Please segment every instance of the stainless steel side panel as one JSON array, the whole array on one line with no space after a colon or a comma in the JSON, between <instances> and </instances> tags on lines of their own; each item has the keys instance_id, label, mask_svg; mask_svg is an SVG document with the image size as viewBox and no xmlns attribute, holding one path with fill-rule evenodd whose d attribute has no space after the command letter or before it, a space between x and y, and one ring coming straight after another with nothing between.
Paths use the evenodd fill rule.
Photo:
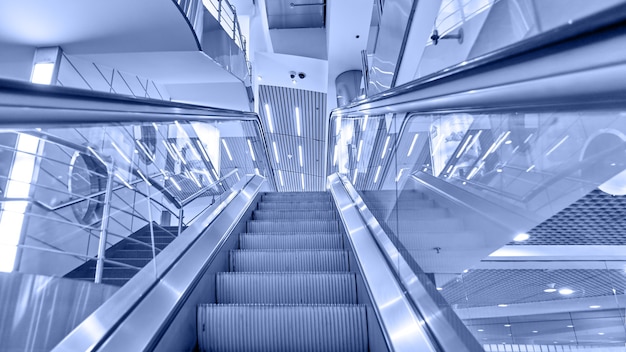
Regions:
<instances>
[{"instance_id":1,"label":"stainless steel side panel","mask_svg":"<svg viewBox=\"0 0 626 352\"><path fill-rule=\"evenodd\" d=\"M210 213L202 214L199 219L183 232L180 237L164 250L157 259L155 274L152 264L147 265L113 296L63 340L53 351L85 351L89 350L126 351L139 351L151 348L165 328L168 322L184 302L187 295L192 291L197 280L218 252L221 245L229 236L232 228L255 198L265 179L256 175L241 191L232 193L220 207Z\"/></svg>"},{"instance_id":2,"label":"stainless steel side panel","mask_svg":"<svg viewBox=\"0 0 626 352\"><path fill-rule=\"evenodd\" d=\"M397 352L408 351L437 351L424 329L425 322L416 314L408 299L403 292L386 260L368 229L367 225L359 213L358 208L345 189L338 174L329 176L330 189L346 230L346 234L350 241L364 280L367 285L369 292L390 349Z\"/></svg>"},{"instance_id":3,"label":"stainless steel side panel","mask_svg":"<svg viewBox=\"0 0 626 352\"><path fill-rule=\"evenodd\" d=\"M84 319L115 293L118 288L114 286L96 284L89 282L39 275L15 273L0 273L0 351L45 351L49 350L60 341L75 327Z\"/></svg>"}]
</instances>

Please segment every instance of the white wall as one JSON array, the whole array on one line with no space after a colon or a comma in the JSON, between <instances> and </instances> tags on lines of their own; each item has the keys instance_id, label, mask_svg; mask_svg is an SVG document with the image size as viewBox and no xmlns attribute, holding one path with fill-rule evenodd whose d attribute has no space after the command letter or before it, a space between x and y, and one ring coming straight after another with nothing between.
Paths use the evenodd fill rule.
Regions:
<instances>
[{"instance_id":1,"label":"white wall","mask_svg":"<svg viewBox=\"0 0 626 352\"><path fill-rule=\"evenodd\" d=\"M323 28L299 28L297 29L276 29L270 30L270 34L272 41L273 48L275 53L300 56L324 60L328 58L326 40L326 30Z\"/></svg>"},{"instance_id":2,"label":"white wall","mask_svg":"<svg viewBox=\"0 0 626 352\"><path fill-rule=\"evenodd\" d=\"M0 47L0 78L5 78L17 80L29 81L31 73L34 54L35 54L35 48L33 47L2 44Z\"/></svg>"}]
</instances>

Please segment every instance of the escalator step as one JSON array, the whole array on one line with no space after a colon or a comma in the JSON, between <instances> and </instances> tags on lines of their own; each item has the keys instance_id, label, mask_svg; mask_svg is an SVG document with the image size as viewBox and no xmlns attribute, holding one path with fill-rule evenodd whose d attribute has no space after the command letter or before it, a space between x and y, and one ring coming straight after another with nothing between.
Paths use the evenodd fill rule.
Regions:
<instances>
[{"instance_id":1,"label":"escalator step","mask_svg":"<svg viewBox=\"0 0 626 352\"><path fill-rule=\"evenodd\" d=\"M247 272L309 272L316 271L327 272L348 271L349 269L347 252L342 250L232 250L230 253L230 271Z\"/></svg>"},{"instance_id":2,"label":"escalator step","mask_svg":"<svg viewBox=\"0 0 626 352\"><path fill-rule=\"evenodd\" d=\"M261 202L257 205L259 210L329 210L333 209L333 205L330 201L326 201L304 202L290 201L292 202Z\"/></svg>"},{"instance_id":3,"label":"escalator step","mask_svg":"<svg viewBox=\"0 0 626 352\"><path fill-rule=\"evenodd\" d=\"M220 305L206 304L198 306L197 323L199 346L201 351L368 351L368 345L365 307L357 305Z\"/></svg>"},{"instance_id":4,"label":"escalator step","mask_svg":"<svg viewBox=\"0 0 626 352\"><path fill-rule=\"evenodd\" d=\"M253 303L272 304L356 304L356 281L354 273L217 273L217 303L242 303L249 304Z\"/></svg>"},{"instance_id":5,"label":"escalator step","mask_svg":"<svg viewBox=\"0 0 626 352\"><path fill-rule=\"evenodd\" d=\"M331 201L330 194L323 192L318 193L300 192L281 192L279 193L268 193L263 195L261 199L264 202L269 201L273 202L288 201L288 202L299 201L305 202L310 201Z\"/></svg>"},{"instance_id":6,"label":"escalator step","mask_svg":"<svg viewBox=\"0 0 626 352\"><path fill-rule=\"evenodd\" d=\"M241 249L343 249L341 234L310 234L304 233L294 235L286 234L282 235L278 234L273 235L269 234L241 234L239 245Z\"/></svg>"},{"instance_id":7,"label":"escalator step","mask_svg":"<svg viewBox=\"0 0 626 352\"><path fill-rule=\"evenodd\" d=\"M336 220L335 212L332 210L256 210L253 214L253 220L274 220L278 219L299 220Z\"/></svg>"},{"instance_id":8,"label":"escalator step","mask_svg":"<svg viewBox=\"0 0 626 352\"><path fill-rule=\"evenodd\" d=\"M337 233L339 229L338 221L305 220L282 221L270 220L252 220L247 222L247 231L250 232L328 232Z\"/></svg>"}]
</instances>

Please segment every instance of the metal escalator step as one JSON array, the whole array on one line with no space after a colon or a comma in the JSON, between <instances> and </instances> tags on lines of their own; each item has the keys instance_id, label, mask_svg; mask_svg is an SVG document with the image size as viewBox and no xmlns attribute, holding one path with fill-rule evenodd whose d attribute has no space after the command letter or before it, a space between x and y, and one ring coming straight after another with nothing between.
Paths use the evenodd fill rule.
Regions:
<instances>
[{"instance_id":1,"label":"metal escalator step","mask_svg":"<svg viewBox=\"0 0 626 352\"><path fill-rule=\"evenodd\" d=\"M354 273L265 273L228 272L216 274L217 303L258 304L356 304L356 281Z\"/></svg>"},{"instance_id":2,"label":"metal escalator step","mask_svg":"<svg viewBox=\"0 0 626 352\"><path fill-rule=\"evenodd\" d=\"M269 220L278 219L301 220L336 220L336 215L333 210L257 210L253 212L253 220Z\"/></svg>"},{"instance_id":3,"label":"metal escalator step","mask_svg":"<svg viewBox=\"0 0 626 352\"><path fill-rule=\"evenodd\" d=\"M140 249L120 249L115 251L111 255L111 257L118 258L148 258L152 259L152 250L149 248L144 246ZM160 253L156 250L156 254Z\"/></svg>"},{"instance_id":4,"label":"metal escalator step","mask_svg":"<svg viewBox=\"0 0 626 352\"><path fill-rule=\"evenodd\" d=\"M333 209L333 204L329 201L304 202L292 201L290 202L261 202L257 205L259 210L329 210Z\"/></svg>"},{"instance_id":5,"label":"metal escalator step","mask_svg":"<svg viewBox=\"0 0 626 352\"><path fill-rule=\"evenodd\" d=\"M261 198L262 201L329 201L331 198L329 193L323 192L318 193L306 192L281 192L279 193L268 193L264 194Z\"/></svg>"},{"instance_id":6,"label":"metal escalator step","mask_svg":"<svg viewBox=\"0 0 626 352\"><path fill-rule=\"evenodd\" d=\"M200 351L300 351L304 352L315 351L368 351L368 345L365 307L358 305L221 305L206 304L198 306L197 317L197 326Z\"/></svg>"},{"instance_id":7,"label":"metal escalator step","mask_svg":"<svg viewBox=\"0 0 626 352\"><path fill-rule=\"evenodd\" d=\"M316 220L295 220L291 221L283 220L285 221L275 220L251 220L247 222L247 231L250 232L330 232L335 233L339 232L339 226L338 221Z\"/></svg>"},{"instance_id":8,"label":"metal escalator step","mask_svg":"<svg viewBox=\"0 0 626 352\"><path fill-rule=\"evenodd\" d=\"M343 249L342 238L340 234L312 234L304 233L302 234L241 234L239 240L239 247L242 249Z\"/></svg>"},{"instance_id":9,"label":"metal escalator step","mask_svg":"<svg viewBox=\"0 0 626 352\"><path fill-rule=\"evenodd\" d=\"M230 271L247 272L311 272L315 271L328 272L348 271L349 269L347 252L343 250L232 250L230 253Z\"/></svg>"}]
</instances>

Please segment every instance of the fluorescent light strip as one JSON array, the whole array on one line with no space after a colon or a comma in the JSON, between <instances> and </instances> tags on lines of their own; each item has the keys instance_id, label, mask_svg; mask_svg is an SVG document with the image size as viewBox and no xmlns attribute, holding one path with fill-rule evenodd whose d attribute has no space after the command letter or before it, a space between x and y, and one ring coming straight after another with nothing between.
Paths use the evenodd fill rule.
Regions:
<instances>
[{"instance_id":1,"label":"fluorescent light strip","mask_svg":"<svg viewBox=\"0 0 626 352\"><path fill-rule=\"evenodd\" d=\"M181 162L186 165L187 163L182 154L175 144L172 141L171 145L173 149L180 158Z\"/></svg>"},{"instance_id":2,"label":"fluorescent light strip","mask_svg":"<svg viewBox=\"0 0 626 352\"><path fill-rule=\"evenodd\" d=\"M190 177L199 188L203 187L202 186L201 184L195 176L191 171L189 171L187 172Z\"/></svg>"},{"instance_id":3,"label":"fluorescent light strip","mask_svg":"<svg viewBox=\"0 0 626 352\"><path fill-rule=\"evenodd\" d=\"M389 147L390 136L388 135L385 142L383 150L381 155L381 159L384 159L385 156L387 151L388 145Z\"/></svg>"},{"instance_id":4,"label":"fluorescent light strip","mask_svg":"<svg viewBox=\"0 0 626 352\"><path fill-rule=\"evenodd\" d=\"M417 134L416 132L414 136L408 152L407 155L408 158L412 153L414 149L416 142L419 136L418 132Z\"/></svg>"},{"instance_id":5,"label":"fluorescent light strip","mask_svg":"<svg viewBox=\"0 0 626 352\"><path fill-rule=\"evenodd\" d=\"M277 148L276 143L274 140L272 143L273 144L273 148L276 162L277 164L281 162L280 161L278 152Z\"/></svg>"},{"instance_id":6,"label":"fluorescent light strip","mask_svg":"<svg viewBox=\"0 0 626 352\"><path fill-rule=\"evenodd\" d=\"M158 133L158 131L159 129L157 124L153 122L152 125L155 129Z\"/></svg>"},{"instance_id":7,"label":"fluorescent light strip","mask_svg":"<svg viewBox=\"0 0 626 352\"><path fill-rule=\"evenodd\" d=\"M256 175L262 176L260 174L260 170L257 168L254 169Z\"/></svg>"},{"instance_id":8,"label":"fluorescent light strip","mask_svg":"<svg viewBox=\"0 0 626 352\"><path fill-rule=\"evenodd\" d=\"M147 158L153 162L155 161L155 160L154 156L150 153L149 153L147 149L140 140L136 140L136 143L142 151Z\"/></svg>"},{"instance_id":9,"label":"fluorescent light strip","mask_svg":"<svg viewBox=\"0 0 626 352\"><path fill-rule=\"evenodd\" d=\"M303 156L302 147L300 144L298 147L299 157L300 168L301 167L303 167Z\"/></svg>"},{"instance_id":10,"label":"fluorescent light strip","mask_svg":"<svg viewBox=\"0 0 626 352\"><path fill-rule=\"evenodd\" d=\"M282 172L281 170L278 170L279 178L281 186L284 186L284 182Z\"/></svg>"},{"instance_id":11,"label":"fluorescent light strip","mask_svg":"<svg viewBox=\"0 0 626 352\"><path fill-rule=\"evenodd\" d=\"M118 173L115 173L115 175L127 188L132 189L133 189L131 185Z\"/></svg>"},{"instance_id":12,"label":"fluorescent light strip","mask_svg":"<svg viewBox=\"0 0 626 352\"><path fill-rule=\"evenodd\" d=\"M527 167L526 172L529 172L533 170L536 166L534 163L533 165L531 165L528 169Z\"/></svg>"},{"instance_id":13,"label":"fluorescent light strip","mask_svg":"<svg viewBox=\"0 0 626 352\"><path fill-rule=\"evenodd\" d=\"M114 148L122 157L127 163L131 164L131 162L130 160L122 151L116 144L116 143L112 141L111 143Z\"/></svg>"},{"instance_id":14,"label":"fluorescent light strip","mask_svg":"<svg viewBox=\"0 0 626 352\"><path fill-rule=\"evenodd\" d=\"M87 148L102 164L106 166L106 164L99 154L91 147L89 145Z\"/></svg>"},{"instance_id":15,"label":"fluorescent light strip","mask_svg":"<svg viewBox=\"0 0 626 352\"><path fill-rule=\"evenodd\" d=\"M301 180L302 190L305 190L305 180L304 175L305 174L301 173Z\"/></svg>"},{"instance_id":16,"label":"fluorescent light strip","mask_svg":"<svg viewBox=\"0 0 626 352\"><path fill-rule=\"evenodd\" d=\"M178 160L178 158L174 152L171 148L169 144L164 140L162 140L162 142L164 145L167 151L174 160Z\"/></svg>"},{"instance_id":17,"label":"fluorescent light strip","mask_svg":"<svg viewBox=\"0 0 626 352\"><path fill-rule=\"evenodd\" d=\"M198 160L202 159L201 158L200 156L193 146L192 146L190 141L188 141L189 151L190 149L193 155L194 153L195 158Z\"/></svg>"},{"instance_id":18,"label":"fluorescent light strip","mask_svg":"<svg viewBox=\"0 0 626 352\"><path fill-rule=\"evenodd\" d=\"M182 132L186 134L185 130L182 127L176 119L175 122L174 120L175 124L181 131Z\"/></svg>"},{"instance_id":19,"label":"fluorescent light strip","mask_svg":"<svg viewBox=\"0 0 626 352\"><path fill-rule=\"evenodd\" d=\"M553 147L546 153L546 156L548 156L552 153L566 141L569 137L569 135L567 135L562 139Z\"/></svg>"},{"instance_id":20,"label":"fluorescent light strip","mask_svg":"<svg viewBox=\"0 0 626 352\"><path fill-rule=\"evenodd\" d=\"M365 131L366 129L366 128L368 121L368 115L364 115L364 117L362 127L362 131Z\"/></svg>"},{"instance_id":21,"label":"fluorescent light strip","mask_svg":"<svg viewBox=\"0 0 626 352\"><path fill-rule=\"evenodd\" d=\"M355 169L353 176L352 183L352 185L355 185L356 183L356 181L358 173L358 169L359 168Z\"/></svg>"},{"instance_id":22,"label":"fluorescent light strip","mask_svg":"<svg viewBox=\"0 0 626 352\"><path fill-rule=\"evenodd\" d=\"M267 119L270 132L271 133L275 132L274 131L273 123L270 111L270 108L268 104L265 104L266 117Z\"/></svg>"},{"instance_id":23,"label":"fluorescent light strip","mask_svg":"<svg viewBox=\"0 0 626 352\"><path fill-rule=\"evenodd\" d=\"M36 155L39 148L39 139L30 135L20 134L17 136L15 157L10 170L10 174L6 184L4 197L8 198L28 198L29 194L37 156ZM10 272L14 270L17 251L17 245L20 243L23 224L24 216L28 203L24 202L10 202L4 203L0 211L0 272Z\"/></svg>"},{"instance_id":24,"label":"fluorescent light strip","mask_svg":"<svg viewBox=\"0 0 626 352\"><path fill-rule=\"evenodd\" d=\"M225 139L222 138L222 143L229 159L231 162L233 159L227 144L225 140Z\"/></svg>"},{"instance_id":25,"label":"fluorescent light strip","mask_svg":"<svg viewBox=\"0 0 626 352\"><path fill-rule=\"evenodd\" d=\"M54 73L55 63L51 62L43 62L41 63L36 63L33 68L31 82L36 84L51 85L53 76Z\"/></svg>"},{"instance_id":26,"label":"fluorescent light strip","mask_svg":"<svg viewBox=\"0 0 626 352\"><path fill-rule=\"evenodd\" d=\"M208 154L207 154L205 149L200 141L201 140L196 140L196 144L197 144L202 154L206 161L208 161L210 160Z\"/></svg>"},{"instance_id":27,"label":"fluorescent light strip","mask_svg":"<svg viewBox=\"0 0 626 352\"><path fill-rule=\"evenodd\" d=\"M380 174L381 168L380 164L377 168L376 175L375 173L374 183L377 183L378 181L379 176Z\"/></svg>"},{"instance_id":28,"label":"fluorescent light strip","mask_svg":"<svg viewBox=\"0 0 626 352\"><path fill-rule=\"evenodd\" d=\"M300 136L301 136L301 127L300 116L300 112L299 107L295 107L296 123L297 131L297 135Z\"/></svg>"},{"instance_id":29,"label":"fluorescent light strip","mask_svg":"<svg viewBox=\"0 0 626 352\"><path fill-rule=\"evenodd\" d=\"M169 179L176 188L178 191L182 191L181 187L179 185L175 180L174 178L169 178Z\"/></svg>"},{"instance_id":30,"label":"fluorescent light strip","mask_svg":"<svg viewBox=\"0 0 626 352\"><path fill-rule=\"evenodd\" d=\"M250 139L247 139L247 143L249 147L250 154L251 154L252 161L256 161L255 156L254 150L253 149L252 144Z\"/></svg>"},{"instance_id":31,"label":"fluorescent light strip","mask_svg":"<svg viewBox=\"0 0 626 352\"><path fill-rule=\"evenodd\" d=\"M137 172L139 175L148 186L152 186L152 185L144 175L141 171L142 170L137 170Z\"/></svg>"},{"instance_id":32,"label":"fluorescent light strip","mask_svg":"<svg viewBox=\"0 0 626 352\"><path fill-rule=\"evenodd\" d=\"M470 134L466 139L464 144L462 146L456 156L457 159L462 155L465 150L472 139L473 136Z\"/></svg>"},{"instance_id":33,"label":"fluorescent light strip","mask_svg":"<svg viewBox=\"0 0 626 352\"><path fill-rule=\"evenodd\" d=\"M404 168L401 168L398 173L396 178L395 180L396 184L400 179L404 170Z\"/></svg>"},{"instance_id":34,"label":"fluorescent light strip","mask_svg":"<svg viewBox=\"0 0 626 352\"><path fill-rule=\"evenodd\" d=\"M450 173L452 170L454 166L455 165L451 165L448 167L448 171L447 169L446 173Z\"/></svg>"},{"instance_id":35,"label":"fluorescent light strip","mask_svg":"<svg viewBox=\"0 0 626 352\"><path fill-rule=\"evenodd\" d=\"M363 142L363 140L360 140L359 143L357 155L357 162L359 162L361 157Z\"/></svg>"}]
</instances>

